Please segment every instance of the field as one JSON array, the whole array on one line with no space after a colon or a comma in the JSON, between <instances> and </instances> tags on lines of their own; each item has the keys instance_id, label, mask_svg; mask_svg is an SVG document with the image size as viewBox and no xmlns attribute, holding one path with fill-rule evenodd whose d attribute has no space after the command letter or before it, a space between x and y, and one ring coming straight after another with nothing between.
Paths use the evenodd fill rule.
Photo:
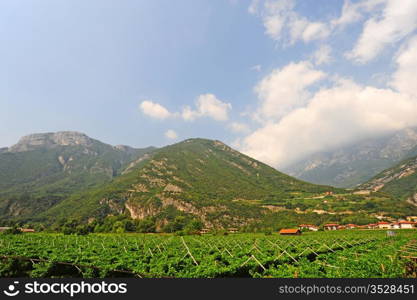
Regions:
<instances>
[{"instance_id":1,"label":"field","mask_svg":"<svg viewBox=\"0 0 417 300\"><path fill-rule=\"evenodd\" d=\"M85 236L40 233L34 234L0 235L0 277L173 277L195 277L199 278L228 277L307 277L323 278L352 277L358 278L377 277L391 278L396 277L416 277L417 237L417 230L397 230L394 236L387 236L386 230L345 231L306 233L300 236L287 236L256 234L235 234L224 236L186 236L139 234L93 234Z\"/></svg>"}]
</instances>

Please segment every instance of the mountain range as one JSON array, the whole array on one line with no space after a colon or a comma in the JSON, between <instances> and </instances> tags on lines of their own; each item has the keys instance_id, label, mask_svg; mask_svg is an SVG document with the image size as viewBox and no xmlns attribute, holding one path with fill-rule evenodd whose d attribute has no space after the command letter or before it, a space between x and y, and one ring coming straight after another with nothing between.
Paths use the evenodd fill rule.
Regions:
<instances>
[{"instance_id":1,"label":"mountain range","mask_svg":"<svg viewBox=\"0 0 417 300\"><path fill-rule=\"evenodd\" d=\"M363 215L366 220L371 217L404 215L411 212L417 213L417 207L410 197L392 192L394 183L378 190L371 182L366 183L357 191L310 183L294 178L237 151L219 141L203 139L190 139L158 149L153 147L138 149L126 146L111 146L77 132L58 132L24 136L14 147L0 149L0 220L50 223L73 218L87 222L112 216L122 215L136 220L151 220L161 229L177 217L198 219L205 227L240 227L255 223L277 222L284 219L292 224L297 219L317 221L351 219L353 215ZM369 192L363 193L364 188Z\"/></svg>"},{"instance_id":2,"label":"mountain range","mask_svg":"<svg viewBox=\"0 0 417 300\"><path fill-rule=\"evenodd\" d=\"M73 132L59 132L57 133L35 134L23 137L17 144L9 148L3 148L0 154L0 216L30 216L48 209L75 192L86 189L109 182L123 171L132 162L144 156L153 149L152 147L144 149L136 149L125 146L111 146L90 138L84 134Z\"/></svg>"}]
</instances>

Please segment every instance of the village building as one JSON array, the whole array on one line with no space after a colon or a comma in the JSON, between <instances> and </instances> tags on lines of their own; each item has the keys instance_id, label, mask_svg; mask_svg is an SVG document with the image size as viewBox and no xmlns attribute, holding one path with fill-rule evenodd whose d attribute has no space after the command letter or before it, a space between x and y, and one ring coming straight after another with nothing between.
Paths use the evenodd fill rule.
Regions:
<instances>
[{"instance_id":1,"label":"village building","mask_svg":"<svg viewBox=\"0 0 417 300\"><path fill-rule=\"evenodd\" d=\"M229 228L228 231L230 233L237 233L238 232L238 228Z\"/></svg>"},{"instance_id":2,"label":"village building","mask_svg":"<svg viewBox=\"0 0 417 300\"><path fill-rule=\"evenodd\" d=\"M26 233L34 233L35 231L34 229L28 228L18 228L21 232ZM0 232L3 232L7 230L12 229L12 227L0 227Z\"/></svg>"},{"instance_id":3,"label":"village building","mask_svg":"<svg viewBox=\"0 0 417 300\"><path fill-rule=\"evenodd\" d=\"M377 224L372 223L365 226L369 229L374 229L378 228L378 224Z\"/></svg>"},{"instance_id":4,"label":"village building","mask_svg":"<svg viewBox=\"0 0 417 300\"><path fill-rule=\"evenodd\" d=\"M319 229L319 227L311 224L301 224L298 226L300 230L306 229L307 230L314 231L318 231Z\"/></svg>"},{"instance_id":5,"label":"village building","mask_svg":"<svg viewBox=\"0 0 417 300\"><path fill-rule=\"evenodd\" d=\"M281 229L279 232L280 235L301 235L301 230L299 229Z\"/></svg>"},{"instance_id":6,"label":"village building","mask_svg":"<svg viewBox=\"0 0 417 300\"><path fill-rule=\"evenodd\" d=\"M32 233L37 232L33 229L29 228L19 228L21 232L26 233Z\"/></svg>"},{"instance_id":7,"label":"village building","mask_svg":"<svg viewBox=\"0 0 417 300\"><path fill-rule=\"evenodd\" d=\"M339 226L339 224L333 223L328 223L330 224L326 224L322 227L324 227L324 230L338 230Z\"/></svg>"},{"instance_id":8,"label":"village building","mask_svg":"<svg viewBox=\"0 0 417 300\"><path fill-rule=\"evenodd\" d=\"M11 229L11 227L0 227L0 232L3 232L9 229Z\"/></svg>"},{"instance_id":9,"label":"village building","mask_svg":"<svg viewBox=\"0 0 417 300\"><path fill-rule=\"evenodd\" d=\"M360 227L355 224L347 224L346 227L346 229L354 229Z\"/></svg>"},{"instance_id":10,"label":"village building","mask_svg":"<svg viewBox=\"0 0 417 300\"><path fill-rule=\"evenodd\" d=\"M410 221L399 221L398 224L400 229L411 229L415 227L415 223Z\"/></svg>"},{"instance_id":11,"label":"village building","mask_svg":"<svg viewBox=\"0 0 417 300\"><path fill-rule=\"evenodd\" d=\"M204 228L200 230L200 234L206 234L210 233L210 229L206 228Z\"/></svg>"},{"instance_id":12,"label":"village building","mask_svg":"<svg viewBox=\"0 0 417 300\"><path fill-rule=\"evenodd\" d=\"M389 224L392 226L389 228L394 229L400 229L401 228L400 223L396 222Z\"/></svg>"},{"instance_id":13,"label":"village building","mask_svg":"<svg viewBox=\"0 0 417 300\"><path fill-rule=\"evenodd\" d=\"M379 229L391 229L391 224L388 222L378 222L377 224Z\"/></svg>"}]
</instances>

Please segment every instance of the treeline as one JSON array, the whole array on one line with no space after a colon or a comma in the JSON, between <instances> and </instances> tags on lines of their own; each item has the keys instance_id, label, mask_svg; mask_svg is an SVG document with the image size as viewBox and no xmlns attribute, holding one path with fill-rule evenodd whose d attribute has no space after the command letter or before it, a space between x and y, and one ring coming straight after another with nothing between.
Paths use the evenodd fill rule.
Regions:
<instances>
[{"instance_id":1,"label":"treeline","mask_svg":"<svg viewBox=\"0 0 417 300\"><path fill-rule=\"evenodd\" d=\"M32 228L37 232L57 232L65 234L69 234L86 235L90 233L158 233L156 232L165 233L190 234L198 233L203 227L203 223L197 219L187 216L176 216L170 220L166 220L163 222L159 221L155 218L148 218L141 220L134 220L124 215L120 215L116 216L108 216L102 219L92 219L86 222L85 220L74 218L58 220L50 225L38 223L26 223L23 227ZM5 223L4 226L10 226L11 228L4 233L16 233L18 232L12 229L19 227L19 223Z\"/></svg>"}]
</instances>

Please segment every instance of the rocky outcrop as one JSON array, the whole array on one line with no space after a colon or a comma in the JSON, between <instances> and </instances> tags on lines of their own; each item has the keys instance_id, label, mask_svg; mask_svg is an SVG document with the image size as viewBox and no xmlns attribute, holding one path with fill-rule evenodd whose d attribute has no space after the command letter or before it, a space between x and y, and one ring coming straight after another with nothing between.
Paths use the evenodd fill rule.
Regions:
<instances>
[{"instance_id":1,"label":"rocky outcrop","mask_svg":"<svg viewBox=\"0 0 417 300\"><path fill-rule=\"evenodd\" d=\"M65 132L48 133L32 134L21 138L17 144L9 148L9 152L21 152L28 151L44 147L50 148L56 146L74 146L76 145L89 146L93 144L94 140L90 138L86 135L82 133L69 131L63 131Z\"/></svg>"}]
</instances>

